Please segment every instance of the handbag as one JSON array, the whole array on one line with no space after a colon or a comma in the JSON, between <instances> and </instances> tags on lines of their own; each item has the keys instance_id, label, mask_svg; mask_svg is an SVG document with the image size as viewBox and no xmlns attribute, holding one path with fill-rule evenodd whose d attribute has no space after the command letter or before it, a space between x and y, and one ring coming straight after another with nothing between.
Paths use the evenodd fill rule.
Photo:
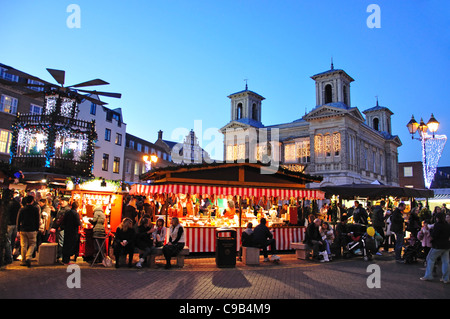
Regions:
<instances>
[{"instance_id":1,"label":"handbag","mask_svg":"<svg viewBox=\"0 0 450 319\"><path fill-rule=\"evenodd\" d=\"M106 256L102 261L103 266L109 268L110 266L111 268L113 264L111 258L108 256Z\"/></svg>"},{"instance_id":2,"label":"handbag","mask_svg":"<svg viewBox=\"0 0 450 319\"><path fill-rule=\"evenodd\" d=\"M47 240L50 243L56 243L56 233L55 229L51 229L50 232L50 233Z\"/></svg>"}]
</instances>

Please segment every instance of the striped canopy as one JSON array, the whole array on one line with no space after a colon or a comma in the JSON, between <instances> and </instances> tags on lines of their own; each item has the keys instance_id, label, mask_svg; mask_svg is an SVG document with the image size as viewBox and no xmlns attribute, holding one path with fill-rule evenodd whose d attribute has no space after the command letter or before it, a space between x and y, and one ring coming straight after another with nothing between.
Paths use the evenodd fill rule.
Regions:
<instances>
[{"instance_id":1,"label":"striped canopy","mask_svg":"<svg viewBox=\"0 0 450 319\"><path fill-rule=\"evenodd\" d=\"M259 188L237 187L202 185L169 184L151 185L147 185L133 184L129 195L150 195L156 193L172 193L179 194L177 193L190 194L211 194L228 196L229 195L237 195L245 197L251 196L260 197L264 196L271 197L288 198L293 197L313 199L324 199L325 193L319 190L305 189L293 189L271 188Z\"/></svg>"}]
</instances>

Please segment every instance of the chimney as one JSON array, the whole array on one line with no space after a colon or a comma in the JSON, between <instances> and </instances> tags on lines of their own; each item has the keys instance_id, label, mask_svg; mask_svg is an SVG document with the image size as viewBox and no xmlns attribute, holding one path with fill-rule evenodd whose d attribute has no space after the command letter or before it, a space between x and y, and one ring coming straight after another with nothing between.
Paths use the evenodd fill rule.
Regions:
<instances>
[{"instance_id":1,"label":"chimney","mask_svg":"<svg viewBox=\"0 0 450 319\"><path fill-rule=\"evenodd\" d=\"M162 140L163 135L163 131L161 130L159 130L158 133L158 140Z\"/></svg>"}]
</instances>

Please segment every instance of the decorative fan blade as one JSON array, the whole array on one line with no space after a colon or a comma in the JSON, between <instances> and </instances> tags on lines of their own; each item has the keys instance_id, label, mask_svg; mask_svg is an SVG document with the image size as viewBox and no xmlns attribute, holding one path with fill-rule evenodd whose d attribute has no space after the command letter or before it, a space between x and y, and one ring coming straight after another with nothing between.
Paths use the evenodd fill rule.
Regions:
<instances>
[{"instance_id":1,"label":"decorative fan blade","mask_svg":"<svg viewBox=\"0 0 450 319\"><path fill-rule=\"evenodd\" d=\"M120 93L102 92L93 90L95 91L82 90L80 89L77 91L86 92L84 93L96 94L111 97L117 98L121 98L121 94Z\"/></svg>"},{"instance_id":2,"label":"decorative fan blade","mask_svg":"<svg viewBox=\"0 0 450 319\"><path fill-rule=\"evenodd\" d=\"M93 80L92 80L84 82L74 85L68 86L71 87L82 87L91 86L102 85L106 85L110 83L104 81L100 79L95 79Z\"/></svg>"},{"instance_id":3,"label":"decorative fan blade","mask_svg":"<svg viewBox=\"0 0 450 319\"><path fill-rule=\"evenodd\" d=\"M101 105L105 105L108 104L99 100L85 95L79 94L77 94L80 98L88 100L94 103L94 104Z\"/></svg>"},{"instance_id":4,"label":"decorative fan blade","mask_svg":"<svg viewBox=\"0 0 450 319\"><path fill-rule=\"evenodd\" d=\"M51 69L47 68L47 70L52 76L56 81L57 82L63 86L64 86L65 76L65 71L61 70Z\"/></svg>"}]
</instances>

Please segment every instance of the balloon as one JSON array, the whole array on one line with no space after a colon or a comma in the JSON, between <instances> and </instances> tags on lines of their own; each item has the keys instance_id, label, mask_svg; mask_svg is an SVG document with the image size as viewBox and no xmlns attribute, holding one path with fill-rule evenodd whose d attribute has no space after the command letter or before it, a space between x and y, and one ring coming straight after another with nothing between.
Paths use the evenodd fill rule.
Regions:
<instances>
[{"instance_id":1,"label":"balloon","mask_svg":"<svg viewBox=\"0 0 450 319\"><path fill-rule=\"evenodd\" d=\"M372 237L375 235L375 229L372 227L368 227L367 230L367 234Z\"/></svg>"}]
</instances>

